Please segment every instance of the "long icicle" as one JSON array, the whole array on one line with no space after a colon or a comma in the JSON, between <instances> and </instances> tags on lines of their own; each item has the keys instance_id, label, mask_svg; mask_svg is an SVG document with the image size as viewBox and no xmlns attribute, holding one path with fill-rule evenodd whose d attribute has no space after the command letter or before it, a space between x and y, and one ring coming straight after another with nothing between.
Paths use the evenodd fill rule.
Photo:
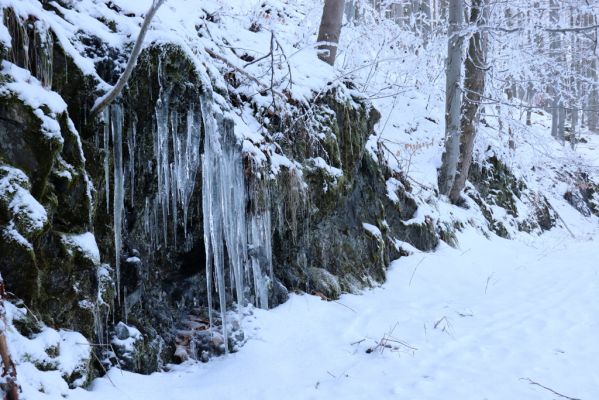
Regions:
<instances>
[{"instance_id":1,"label":"long icicle","mask_svg":"<svg viewBox=\"0 0 599 400\"><path fill-rule=\"evenodd\" d=\"M115 263L117 286L117 301L120 305L121 298L120 293L120 259L122 243L122 225L124 202L124 180L122 147L123 117L122 107L118 104L114 104L109 107L111 114L111 122L113 146L114 180L113 218L114 228Z\"/></svg>"}]
</instances>

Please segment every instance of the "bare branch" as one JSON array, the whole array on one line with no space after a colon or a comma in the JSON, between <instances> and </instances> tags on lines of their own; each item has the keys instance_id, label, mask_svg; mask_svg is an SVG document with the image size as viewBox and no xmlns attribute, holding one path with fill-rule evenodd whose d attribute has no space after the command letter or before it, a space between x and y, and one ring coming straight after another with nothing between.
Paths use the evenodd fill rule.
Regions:
<instances>
[{"instance_id":1,"label":"bare branch","mask_svg":"<svg viewBox=\"0 0 599 400\"><path fill-rule=\"evenodd\" d=\"M580 32L584 32L599 29L599 25L591 25L593 26L577 27L555 28L545 28L545 31L550 32L564 33L573 32L575 33Z\"/></svg>"},{"instance_id":2,"label":"bare branch","mask_svg":"<svg viewBox=\"0 0 599 400\"><path fill-rule=\"evenodd\" d=\"M154 16L160 7L167 0L154 0L144 19L138 36L125 69L112 89L104 95L96 100L96 102L91 110L92 115L96 115L102 112L121 92L125 86L136 64L138 57L141 52L144 39Z\"/></svg>"}]
</instances>

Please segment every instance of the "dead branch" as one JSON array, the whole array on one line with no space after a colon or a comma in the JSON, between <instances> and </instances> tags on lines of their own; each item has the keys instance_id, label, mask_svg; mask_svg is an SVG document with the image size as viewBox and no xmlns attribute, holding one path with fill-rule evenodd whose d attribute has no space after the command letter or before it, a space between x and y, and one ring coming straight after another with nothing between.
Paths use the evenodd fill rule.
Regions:
<instances>
[{"instance_id":1,"label":"dead branch","mask_svg":"<svg viewBox=\"0 0 599 400\"><path fill-rule=\"evenodd\" d=\"M418 350L416 347L412 346L405 342L392 336L393 332L397 328L398 324L397 322L392 329L388 332L384 334L382 338L376 343L376 345L366 350L366 353L369 354L375 351L380 351L378 352L383 353L385 349L389 349L396 352L403 349L408 352L412 352L412 356Z\"/></svg>"},{"instance_id":2,"label":"dead branch","mask_svg":"<svg viewBox=\"0 0 599 400\"><path fill-rule=\"evenodd\" d=\"M96 102L91 110L91 115L98 115L119 95L125 86L137 62L137 58L141 52L144 39L153 18L157 11L166 0L153 0L152 4L145 16L138 36L135 43L129 59L123 72L112 89L104 95L96 100Z\"/></svg>"},{"instance_id":3,"label":"dead branch","mask_svg":"<svg viewBox=\"0 0 599 400\"><path fill-rule=\"evenodd\" d=\"M556 391L550 388L532 380L533 379L527 378L520 378L520 380L524 380L529 382L532 385L538 386L544 389L549 391L558 396L569 400L581 400L581 399L568 396L567 396Z\"/></svg>"}]
</instances>

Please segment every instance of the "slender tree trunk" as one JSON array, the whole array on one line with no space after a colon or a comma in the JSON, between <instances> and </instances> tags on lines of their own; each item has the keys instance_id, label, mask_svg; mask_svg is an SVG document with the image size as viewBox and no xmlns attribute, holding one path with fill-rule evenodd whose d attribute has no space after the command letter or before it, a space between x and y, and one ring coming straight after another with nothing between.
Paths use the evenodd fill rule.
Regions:
<instances>
[{"instance_id":1,"label":"slender tree trunk","mask_svg":"<svg viewBox=\"0 0 599 400\"><path fill-rule=\"evenodd\" d=\"M593 132L597 132L599 110L598 109L598 97L597 89L596 85L598 84L597 79L597 61L593 59L590 69L591 69L590 74L591 80L593 83L593 87L591 91L587 105L588 110L587 113L587 119L588 129Z\"/></svg>"},{"instance_id":2,"label":"slender tree trunk","mask_svg":"<svg viewBox=\"0 0 599 400\"><path fill-rule=\"evenodd\" d=\"M552 137L559 139L560 134L559 130L560 118L560 109L561 107L559 82L557 78L552 81L549 93L550 92L552 99L551 109L552 119L551 133ZM559 37L560 33L556 32L552 32L550 35L550 54L554 63L559 63L560 59L560 52L561 42ZM559 22L559 15L560 7L557 0L550 0L550 21L553 26L557 26Z\"/></svg>"},{"instance_id":3,"label":"slender tree trunk","mask_svg":"<svg viewBox=\"0 0 599 400\"><path fill-rule=\"evenodd\" d=\"M6 326L6 318L4 304L6 294L2 277L0 274L0 360L2 363L2 371L1 376L0 389L5 392L4 397L5 400L18 400L19 396L19 387L16 380L17 378L16 369L9 352L8 345L5 334Z\"/></svg>"},{"instance_id":4,"label":"slender tree trunk","mask_svg":"<svg viewBox=\"0 0 599 400\"><path fill-rule=\"evenodd\" d=\"M533 106L534 89L533 88L532 83L529 82L527 87L526 100L528 104L528 108L526 112L526 125L531 127L532 123L532 111L531 107Z\"/></svg>"},{"instance_id":5,"label":"slender tree trunk","mask_svg":"<svg viewBox=\"0 0 599 400\"><path fill-rule=\"evenodd\" d=\"M450 0L449 7L448 52L446 72L446 101L445 120L446 124L445 131L445 149L442 158L442 165L439 171L438 181L439 189L442 194L448 195L454 183L459 158L460 146L460 126L461 94L460 87L462 76L462 53L463 39L461 35L461 30L463 22L463 0Z\"/></svg>"},{"instance_id":6,"label":"slender tree trunk","mask_svg":"<svg viewBox=\"0 0 599 400\"><path fill-rule=\"evenodd\" d=\"M337 50L337 46L339 42L344 11L344 0L325 0L322 17L319 30L318 39L319 44L318 46L319 52L318 57L329 64L334 66Z\"/></svg>"},{"instance_id":7,"label":"slender tree trunk","mask_svg":"<svg viewBox=\"0 0 599 400\"><path fill-rule=\"evenodd\" d=\"M564 143L565 145L565 129L566 111L564 107L564 103L560 100L558 107L558 119L557 138L563 146Z\"/></svg>"},{"instance_id":8,"label":"slender tree trunk","mask_svg":"<svg viewBox=\"0 0 599 400\"><path fill-rule=\"evenodd\" d=\"M481 31L477 29L470 38L469 43L468 55L465 62L464 92L461 116L460 156L457 168L457 175L449 195L450 200L454 203L458 202L460 198L460 194L464 187L466 182L473 157L473 150L476 133L477 123L477 116L481 100L485 86L485 62L483 38ZM470 22L479 26L482 24L485 4L483 0L472 0L470 15Z\"/></svg>"},{"instance_id":9,"label":"slender tree trunk","mask_svg":"<svg viewBox=\"0 0 599 400\"><path fill-rule=\"evenodd\" d=\"M356 11L355 8L355 0L346 0L344 10L345 14L347 23L350 23L354 21Z\"/></svg>"}]
</instances>

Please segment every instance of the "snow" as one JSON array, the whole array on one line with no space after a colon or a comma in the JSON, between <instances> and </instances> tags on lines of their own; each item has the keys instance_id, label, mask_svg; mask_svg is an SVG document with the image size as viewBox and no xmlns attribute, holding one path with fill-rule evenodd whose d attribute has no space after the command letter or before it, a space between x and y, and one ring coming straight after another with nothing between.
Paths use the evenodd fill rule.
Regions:
<instances>
[{"instance_id":1,"label":"snow","mask_svg":"<svg viewBox=\"0 0 599 400\"><path fill-rule=\"evenodd\" d=\"M316 157L306 160L310 163L316 168L322 169L330 176L336 178L343 176L343 171L338 168L330 166L322 157Z\"/></svg>"},{"instance_id":2,"label":"snow","mask_svg":"<svg viewBox=\"0 0 599 400\"><path fill-rule=\"evenodd\" d=\"M21 320L30 312L24 308L19 308L8 302L4 302L8 327L7 338L8 344L13 360L17 366L19 383L23 390L23 398L30 399L62 398L70 393L67 383L63 380L63 376L69 376L86 365L90 359L91 346L85 337L77 332L52 329L41 324L34 315L31 316L41 328L40 332L28 338L18 333L13 325L14 320ZM84 378L77 378L73 384L80 387L84 382Z\"/></svg>"},{"instance_id":3,"label":"snow","mask_svg":"<svg viewBox=\"0 0 599 400\"><path fill-rule=\"evenodd\" d=\"M90 232L86 232L81 234L62 234L63 241L69 245L77 248L90 258L95 264L100 264L100 254L99 250L94 234Z\"/></svg>"},{"instance_id":4,"label":"snow","mask_svg":"<svg viewBox=\"0 0 599 400\"><path fill-rule=\"evenodd\" d=\"M379 228L374 225L367 223L363 223L363 228L375 237L381 239L382 239L382 234Z\"/></svg>"},{"instance_id":5,"label":"snow","mask_svg":"<svg viewBox=\"0 0 599 400\"><path fill-rule=\"evenodd\" d=\"M7 48L11 48L12 46L12 39L7 28L4 24L0 23L0 45L1 45ZM0 19L4 21L4 14L3 9L1 13L0 11Z\"/></svg>"},{"instance_id":6,"label":"snow","mask_svg":"<svg viewBox=\"0 0 599 400\"><path fill-rule=\"evenodd\" d=\"M0 201L7 204L7 207L10 211L13 218L4 231L6 235L12 237L20 243L25 244L25 239L22 235L26 236L42 229L48 221L48 217L45 208L29 193L30 183L28 177L19 169L7 166L0 166Z\"/></svg>"},{"instance_id":7,"label":"snow","mask_svg":"<svg viewBox=\"0 0 599 400\"><path fill-rule=\"evenodd\" d=\"M6 75L13 80L5 83L0 87L0 94L4 95L11 93L33 109L33 113L39 118L42 124L42 132L49 138L60 141L62 144L63 139L60 130L60 125L56 119L57 115L66 111L66 104L62 98L56 93L45 89L40 82L27 71L7 61L3 60L1 66L0 73ZM40 108L43 107L49 109L49 115Z\"/></svg>"},{"instance_id":8,"label":"snow","mask_svg":"<svg viewBox=\"0 0 599 400\"><path fill-rule=\"evenodd\" d=\"M400 398L427 399L549 399L552 393L528 382L527 378L572 397L590 399L599 397L599 371L595 368L599 352L595 335L599 324L597 246L597 227L581 224L576 227L578 235L575 240L562 230L555 230L539 238L527 235L511 241L494 237L489 241L471 228L460 235L461 248L455 249L443 244L436 253L418 253L391 263L387 284L359 295L343 295L337 302L326 302L315 296L293 294L288 302L270 311L256 309L243 322L249 340L240 352L204 364L191 362L169 367L170 371L146 376L115 370L109 371L109 378L95 379L90 391L69 391L69 398L75 400L143 398L149 400L168 397L174 400L196 397L265 399ZM390 347L376 346L384 339Z\"/></svg>"}]
</instances>

